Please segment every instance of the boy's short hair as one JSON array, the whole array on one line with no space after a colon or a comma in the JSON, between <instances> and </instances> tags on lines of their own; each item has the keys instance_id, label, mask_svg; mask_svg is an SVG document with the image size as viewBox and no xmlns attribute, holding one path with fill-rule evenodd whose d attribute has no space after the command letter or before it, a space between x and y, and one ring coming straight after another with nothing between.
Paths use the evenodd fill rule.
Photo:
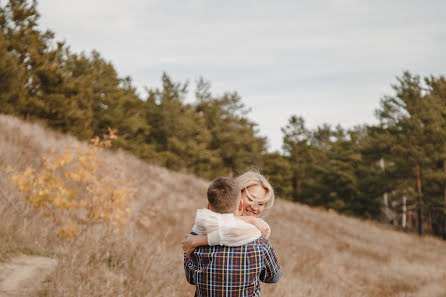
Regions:
<instances>
[{"instance_id":1,"label":"boy's short hair","mask_svg":"<svg viewBox=\"0 0 446 297\"><path fill-rule=\"evenodd\" d=\"M213 211L220 213L231 213L235 211L240 198L241 192L239 187L237 183L233 178L225 177L219 177L212 182L208 188L207 195L208 201Z\"/></svg>"}]
</instances>

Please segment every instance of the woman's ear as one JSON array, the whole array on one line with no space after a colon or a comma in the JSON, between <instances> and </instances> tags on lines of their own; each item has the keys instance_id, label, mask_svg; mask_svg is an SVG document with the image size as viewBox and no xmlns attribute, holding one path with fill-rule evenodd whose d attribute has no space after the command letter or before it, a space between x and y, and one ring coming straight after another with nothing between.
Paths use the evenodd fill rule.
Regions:
<instances>
[{"instance_id":1,"label":"woman's ear","mask_svg":"<svg viewBox=\"0 0 446 297\"><path fill-rule=\"evenodd\" d=\"M210 204L208 202L207 207L207 209L211 210Z\"/></svg>"},{"instance_id":2,"label":"woman's ear","mask_svg":"<svg viewBox=\"0 0 446 297\"><path fill-rule=\"evenodd\" d=\"M240 215L243 213L243 199L240 199L239 202L238 207L238 211Z\"/></svg>"}]
</instances>

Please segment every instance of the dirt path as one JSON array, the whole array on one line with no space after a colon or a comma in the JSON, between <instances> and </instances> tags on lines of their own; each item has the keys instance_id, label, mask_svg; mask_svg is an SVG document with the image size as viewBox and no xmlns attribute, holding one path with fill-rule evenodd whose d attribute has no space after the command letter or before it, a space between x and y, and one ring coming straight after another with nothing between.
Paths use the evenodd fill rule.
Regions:
<instances>
[{"instance_id":1,"label":"dirt path","mask_svg":"<svg viewBox=\"0 0 446 297\"><path fill-rule=\"evenodd\" d=\"M30 296L38 290L48 274L53 271L57 264L56 260L49 258L37 256L29 256L21 255L23 256L16 257L5 263L0 264L0 297Z\"/></svg>"}]
</instances>

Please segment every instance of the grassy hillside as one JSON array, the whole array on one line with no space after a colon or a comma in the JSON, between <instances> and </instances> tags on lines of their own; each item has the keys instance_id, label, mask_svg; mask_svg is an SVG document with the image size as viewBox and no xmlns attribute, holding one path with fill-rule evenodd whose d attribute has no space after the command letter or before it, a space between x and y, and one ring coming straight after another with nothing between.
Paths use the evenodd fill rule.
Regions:
<instances>
[{"instance_id":1,"label":"grassy hillside","mask_svg":"<svg viewBox=\"0 0 446 297\"><path fill-rule=\"evenodd\" d=\"M37 210L32 210L26 230L22 229L24 202L22 196L9 181L3 169L8 165L23 170L27 165L37 167L43 154L52 149L59 150L65 145L78 143L75 139L49 131L37 125L24 122L12 117L0 115L0 241L35 250L44 251L58 258L58 266L43 294L47 296L193 296L194 288L185 282L180 241L192 226L195 209L206 206L205 194L208 182L190 175L174 172L145 163L121 151L103 153L108 160L125 165L127 175L135 177L137 191L130 223L119 236L111 236L107 227L96 227L70 244L55 235L55 226ZM385 226L303 206L286 201L279 200L266 219L270 223L272 230L271 240L283 269L283 277L277 285L262 285L262 296L305 296L346 297L351 296L446 297L446 242L429 237L420 238L415 235L397 232Z\"/></svg>"}]
</instances>

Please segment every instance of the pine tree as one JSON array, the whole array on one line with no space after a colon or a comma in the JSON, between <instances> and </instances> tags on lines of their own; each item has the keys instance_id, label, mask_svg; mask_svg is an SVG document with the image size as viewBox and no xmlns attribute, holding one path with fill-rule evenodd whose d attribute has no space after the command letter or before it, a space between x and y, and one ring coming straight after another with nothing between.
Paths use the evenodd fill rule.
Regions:
<instances>
[{"instance_id":1,"label":"pine tree","mask_svg":"<svg viewBox=\"0 0 446 297\"><path fill-rule=\"evenodd\" d=\"M438 116L438 110L435 109L428 97L424 96L419 76L414 76L406 71L398 80L399 84L393 86L396 93L395 96L386 96L381 101L381 107L377 112L381 125L391 136L390 154L386 159L392 162L399 174L398 176L400 180L412 180L412 187L414 188L417 213L418 227L418 232L420 235L424 233L423 221L426 198L423 191L424 183L424 170L428 168L431 161L430 158L433 154L433 144L430 136L435 129L432 119ZM405 185L404 181L395 184Z\"/></svg>"},{"instance_id":2,"label":"pine tree","mask_svg":"<svg viewBox=\"0 0 446 297\"><path fill-rule=\"evenodd\" d=\"M22 87L25 83L24 68L19 66L17 58L9 52L8 53L9 43L5 38L2 32L0 32L0 112L3 113L18 115L19 114L17 108L24 105L24 92Z\"/></svg>"},{"instance_id":3,"label":"pine tree","mask_svg":"<svg viewBox=\"0 0 446 297\"><path fill-rule=\"evenodd\" d=\"M204 117L206 126L211 134L211 140L208 149L216 153L221 161L220 169L216 168L215 172L221 175L227 175L232 176L243 172L254 167L259 167L259 163L263 153L266 151L266 139L258 135L257 124L249 120L246 115L250 112L241 101L241 97L236 93L226 93L219 97L215 97L210 94L210 84L202 79L197 84L195 110Z\"/></svg>"},{"instance_id":4,"label":"pine tree","mask_svg":"<svg viewBox=\"0 0 446 297\"><path fill-rule=\"evenodd\" d=\"M292 170L292 166L289 160L278 152L268 153L264 154L262 160L261 164L262 172L269 180L274 189L276 195L284 199L292 200L293 189L292 185L293 177Z\"/></svg>"},{"instance_id":5,"label":"pine tree","mask_svg":"<svg viewBox=\"0 0 446 297\"><path fill-rule=\"evenodd\" d=\"M310 152L310 132L306 129L304 119L295 115L290 117L287 125L281 129L283 134L283 148L285 155L289 160L292 168L293 176L293 196L294 200L303 202L302 194L305 180L308 176L307 175L311 161Z\"/></svg>"},{"instance_id":6,"label":"pine tree","mask_svg":"<svg viewBox=\"0 0 446 297\"><path fill-rule=\"evenodd\" d=\"M216 161L215 154L207 147L211 140L211 136L206 126L205 118L200 114L196 112L193 106L184 103L184 99L187 94L187 83L182 84L173 82L165 72L162 77L162 89L149 90L149 94L145 106L147 123L152 127L149 139L149 143L155 144L158 153L157 157L163 165L176 170L185 168L189 171L201 176L210 177L212 174L212 169Z\"/></svg>"},{"instance_id":7,"label":"pine tree","mask_svg":"<svg viewBox=\"0 0 446 297\"><path fill-rule=\"evenodd\" d=\"M428 199L427 203L429 207L432 227L434 234L443 236L446 240L446 79L444 76L436 77L432 76L424 79L427 87L425 96L431 107L434 112L430 114L430 126L432 126L427 136L432 147L432 155L430 156L431 164L425 175L428 183L426 190Z\"/></svg>"}]
</instances>

